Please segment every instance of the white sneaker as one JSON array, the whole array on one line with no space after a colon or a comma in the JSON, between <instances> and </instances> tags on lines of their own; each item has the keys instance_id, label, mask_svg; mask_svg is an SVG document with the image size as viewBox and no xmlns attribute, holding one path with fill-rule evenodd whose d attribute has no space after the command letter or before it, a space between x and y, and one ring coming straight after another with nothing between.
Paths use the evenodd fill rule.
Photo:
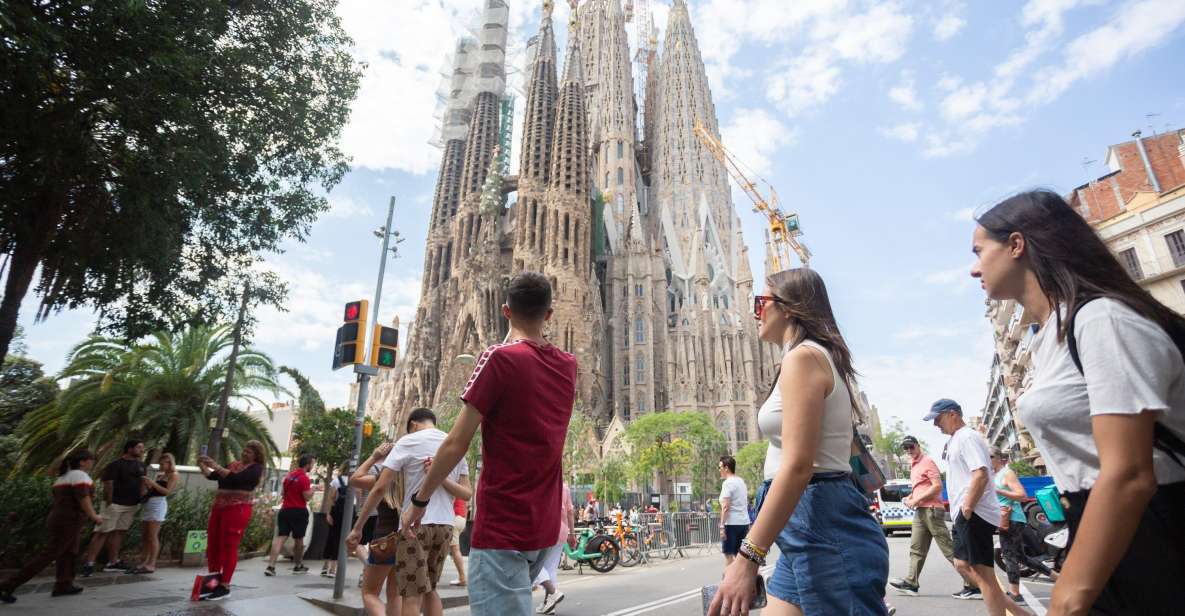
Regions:
<instances>
[{"instance_id":1,"label":"white sneaker","mask_svg":"<svg viewBox=\"0 0 1185 616\"><path fill-rule=\"evenodd\" d=\"M543 610L542 614L554 614L557 606L565 597L562 591L557 591L556 593L546 596L542 606Z\"/></svg>"}]
</instances>

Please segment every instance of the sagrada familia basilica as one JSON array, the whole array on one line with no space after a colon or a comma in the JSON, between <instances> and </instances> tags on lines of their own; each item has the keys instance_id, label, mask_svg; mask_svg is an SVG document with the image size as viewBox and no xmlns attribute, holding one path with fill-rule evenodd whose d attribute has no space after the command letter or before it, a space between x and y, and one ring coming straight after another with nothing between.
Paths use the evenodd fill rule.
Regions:
<instances>
[{"instance_id":1,"label":"sagrada familia basilica","mask_svg":"<svg viewBox=\"0 0 1185 616\"><path fill-rule=\"evenodd\" d=\"M553 343L576 355L579 362L578 406L603 432L654 411L706 411L736 450L757 437L756 407L772 381L775 359L773 346L758 341L751 297L761 291L761 280L755 280L724 167L693 133L697 121L719 139L718 119L685 0L674 0L661 49L646 48L645 34L632 57L626 23L638 19L629 0L587 0L572 8L561 70L549 0L544 2L539 28L526 47L525 100L517 175L508 170L514 99L506 94L507 5L504 0L485 0L480 31L457 44L439 133L442 155L427 239L420 302L397 368L374 381L368 408L388 424L415 406L436 406L456 399L473 366L469 359L505 337L508 326L500 314L508 278L522 270L541 271L553 281L555 312L546 335Z\"/></svg>"}]
</instances>

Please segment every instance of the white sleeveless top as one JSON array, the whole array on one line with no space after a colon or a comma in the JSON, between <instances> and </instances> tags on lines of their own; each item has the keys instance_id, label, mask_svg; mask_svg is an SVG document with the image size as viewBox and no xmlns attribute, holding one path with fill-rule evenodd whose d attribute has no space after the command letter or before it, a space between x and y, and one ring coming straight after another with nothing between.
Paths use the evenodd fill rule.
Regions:
<instances>
[{"instance_id":1,"label":"white sleeveless top","mask_svg":"<svg viewBox=\"0 0 1185 616\"><path fill-rule=\"evenodd\" d=\"M851 472L850 462L854 411L848 390L837 370L830 353L819 344L811 340L805 340L800 344L810 346L822 352L831 368L834 387L824 400L821 437L814 462L814 472ZM782 398L780 390L780 381L783 375L779 374L778 383L760 408L758 415L758 426L760 431L769 441L764 467L764 479L772 479L782 463ZM788 344L783 352L783 357L793 349Z\"/></svg>"}]
</instances>

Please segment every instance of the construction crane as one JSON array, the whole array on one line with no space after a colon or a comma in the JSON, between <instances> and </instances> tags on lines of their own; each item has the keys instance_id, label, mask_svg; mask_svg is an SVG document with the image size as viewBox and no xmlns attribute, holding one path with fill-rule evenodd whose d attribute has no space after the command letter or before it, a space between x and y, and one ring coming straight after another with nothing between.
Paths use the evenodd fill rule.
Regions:
<instances>
[{"instance_id":1,"label":"construction crane","mask_svg":"<svg viewBox=\"0 0 1185 616\"><path fill-rule=\"evenodd\" d=\"M695 135L700 141L725 167L728 173L754 203L754 211L764 215L768 222L768 259L773 271L779 271L790 265L790 251L796 253L803 267L808 267L811 253L797 238L802 234L798 214L794 212L785 215L779 207L776 191L767 181L754 174L758 181L767 188L770 196L768 200L759 192L757 185L745 175L737 158L724 146L720 140L697 119L694 128Z\"/></svg>"}]
</instances>

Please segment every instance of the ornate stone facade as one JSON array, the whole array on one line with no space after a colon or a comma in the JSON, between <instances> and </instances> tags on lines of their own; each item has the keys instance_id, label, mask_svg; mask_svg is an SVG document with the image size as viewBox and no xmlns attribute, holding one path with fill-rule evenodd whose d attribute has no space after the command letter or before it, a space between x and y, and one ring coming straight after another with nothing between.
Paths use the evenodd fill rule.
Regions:
<instances>
[{"instance_id":1,"label":"ornate stone facade","mask_svg":"<svg viewBox=\"0 0 1185 616\"><path fill-rule=\"evenodd\" d=\"M372 412L392 422L415 406L434 406L456 398L472 363L465 360L506 336L506 325L499 312L507 279L520 270L542 271L554 281L556 311L547 333L550 340L579 357L579 406L605 429L657 410L708 411L736 449L757 438L756 403L770 383L775 362L772 346L759 343L750 309L754 282L725 170L691 131L697 119L718 135L714 106L685 1L674 1L662 54L649 71L645 143L638 142L638 111L621 0L587 0L572 14L562 80L557 79L556 45L547 1L538 34L532 39L518 175L505 183L518 197L509 208L480 211L480 190L494 160L499 90L478 88L462 110L445 114L445 122L468 119L466 130L442 131L443 155L425 258L423 294L400 366L375 380ZM505 25L502 0L487 0L487 24ZM472 89L455 83L463 62L482 67L458 47L453 92Z\"/></svg>"}]
</instances>

